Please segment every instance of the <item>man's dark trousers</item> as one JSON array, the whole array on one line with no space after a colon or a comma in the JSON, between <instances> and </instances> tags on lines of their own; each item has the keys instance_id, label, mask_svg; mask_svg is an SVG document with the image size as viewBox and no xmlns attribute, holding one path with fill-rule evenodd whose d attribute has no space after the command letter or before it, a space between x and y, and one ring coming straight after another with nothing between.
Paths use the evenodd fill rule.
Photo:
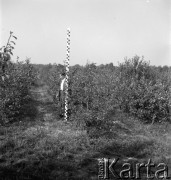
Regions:
<instances>
[{"instance_id":1,"label":"man's dark trousers","mask_svg":"<svg viewBox=\"0 0 171 180\"><path fill-rule=\"evenodd\" d=\"M63 116L64 112L65 100L65 92L63 90L59 90L59 96L60 110L60 114L62 114Z\"/></svg>"}]
</instances>

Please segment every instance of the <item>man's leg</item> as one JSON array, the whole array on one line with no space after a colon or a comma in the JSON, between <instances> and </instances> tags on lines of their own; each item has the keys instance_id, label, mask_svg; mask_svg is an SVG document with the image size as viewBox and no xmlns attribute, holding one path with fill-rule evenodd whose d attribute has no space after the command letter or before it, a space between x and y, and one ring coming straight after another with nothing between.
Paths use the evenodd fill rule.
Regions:
<instances>
[{"instance_id":1,"label":"man's leg","mask_svg":"<svg viewBox=\"0 0 171 180\"><path fill-rule=\"evenodd\" d=\"M62 92L63 91L59 90L59 95L58 93L59 97L58 95L59 101L59 113L61 117L62 115Z\"/></svg>"},{"instance_id":2,"label":"man's leg","mask_svg":"<svg viewBox=\"0 0 171 180\"><path fill-rule=\"evenodd\" d=\"M62 106L62 113L64 116L65 108L65 95L63 90L62 93L62 102L61 100Z\"/></svg>"},{"instance_id":3,"label":"man's leg","mask_svg":"<svg viewBox=\"0 0 171 180\"><path fill-rule=\"evenodd\" d=\"M64 92L62 91L60 91L60 116L64 116L64 105L65 101Z\"/></svg>"},{"instance_id":4,"label":"man's leg","mask_svg":"<svg viewBox=\"0 0 171 180\"><path fill-rule=\"evenodd\" d=\"M61 90L60 89L58 93L59 103L61 100Z\"/></svg>"}]
</instances>

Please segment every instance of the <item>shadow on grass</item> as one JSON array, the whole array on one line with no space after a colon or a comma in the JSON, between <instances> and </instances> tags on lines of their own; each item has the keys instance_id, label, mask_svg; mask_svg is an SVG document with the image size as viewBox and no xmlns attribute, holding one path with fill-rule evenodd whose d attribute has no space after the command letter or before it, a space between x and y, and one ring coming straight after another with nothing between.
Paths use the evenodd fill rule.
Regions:
<instances>
[{"instance_id":1,"label":"shadow on grass","mask_svg":"<svg viewBox=\"0 0 171 180\"><path fill-rule=\"evenodd\" d=\"M73 137L63 134L51 138L47 136L46 132L38 132L38 135L27 136L25 141L24 146L21 144L23 136L21 136L21 142L19 140L10 141L10 139L6 142L2 148L0 153L5 155L7 159L5 159L3 163L3 158L0 158L0 177L4 177L7 179L45 179L49 180L58 179L62 180L65 179L76 180L83 179L85 180L98 179L98 158L114 158L118 157L124 159L129 157L133 157L140 160L150 157L153 149L153 140L148 139L142 136L138 136L123 138L118 139L118 138L109 139L104 137L96 139L89 139L85 142L86 135L73 136ZM115 171L119 171L121 167L119 163ZM18 145L20 149L16 150ZM80 146L84 146L81 149ZM8 160L8 163L4 162ZM23 155L18 155L21 153Z\"/></svg>"},{"instance_id":2,"label":"shadow on grass","mask_svg":"<svg viewBox=\"0 0 171 180\"><path fill-rule=\"evenodd\" d=\"M35 120L39 112L38 111L37 107L39 103L38 101L31 99L28 103L23 106L22 113L22 117L21 118L27 117L31 119L29 120Z\"/></svg>"},{"instance_id":3,"label":"shadow on grass","mask_svg":"<svg viewBox=\"0 0 171 180\"><path fill-rule=\"evenodd\" d=\"M110 157L108 156L127 157L142 158L146 158L150 156L152 152L151 151L152 146L153 148L154 142L152 140L146 141L141 140L133 141L130 140L130 142L114 142L109 145L106 146L100 149L99 155L106 157L106 156Z\"/></svg>"}]
</instances>

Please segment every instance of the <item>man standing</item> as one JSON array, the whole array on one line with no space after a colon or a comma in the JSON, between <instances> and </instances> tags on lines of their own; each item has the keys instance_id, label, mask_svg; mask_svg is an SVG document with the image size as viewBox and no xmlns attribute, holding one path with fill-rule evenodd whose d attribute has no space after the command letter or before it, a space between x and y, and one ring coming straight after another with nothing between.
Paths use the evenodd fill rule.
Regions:
<instances>
[{"instance_id":1,"label":"man standing","mask_svg":"<svg viewBox=\"0 0 171 180\"><path fill-rule=\"evenodd\" d=\"M64 116L64 112L65 102L65 97L66 83L66 74L65 73L61 73L60 76L60 85L59 96L60 110L60 115L63 116Z\"/></svg>"}]
</instances>

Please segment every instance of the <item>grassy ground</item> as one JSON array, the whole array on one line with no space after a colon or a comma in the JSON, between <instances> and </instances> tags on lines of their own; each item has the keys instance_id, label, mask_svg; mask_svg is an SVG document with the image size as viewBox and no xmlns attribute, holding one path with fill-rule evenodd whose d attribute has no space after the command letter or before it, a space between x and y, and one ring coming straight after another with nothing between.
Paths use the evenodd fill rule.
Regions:
<instances>
[{"instance_id":1,"label":"grassy ground","mask_svg":"<svg viewBox=\"0 0 171 180\"><path fill-rule=\"evenodd\" d=\"M98 158L113 158L118 157L124 161L147 162L148 158L151 158L153 162L165 162L171 169L171 134L170 132L171 126L167 123L151 125L144 125L137 120L126 116L126 115L118 113L110 117L113 121L114 124L108 132L95 137L90 137L86 131L73 122L64 122L59 116L57 110L52 101L52 97L48 94L48 90L46 86L33 89L32 93L35 99L34 104L37 108L36 118L30 117L26 117L22 122L18 122L6 127L0 127L0 179L60 179L58 180L67 179L83 179L88 180L98 179Z\"/></svg>"}]
</instances>

